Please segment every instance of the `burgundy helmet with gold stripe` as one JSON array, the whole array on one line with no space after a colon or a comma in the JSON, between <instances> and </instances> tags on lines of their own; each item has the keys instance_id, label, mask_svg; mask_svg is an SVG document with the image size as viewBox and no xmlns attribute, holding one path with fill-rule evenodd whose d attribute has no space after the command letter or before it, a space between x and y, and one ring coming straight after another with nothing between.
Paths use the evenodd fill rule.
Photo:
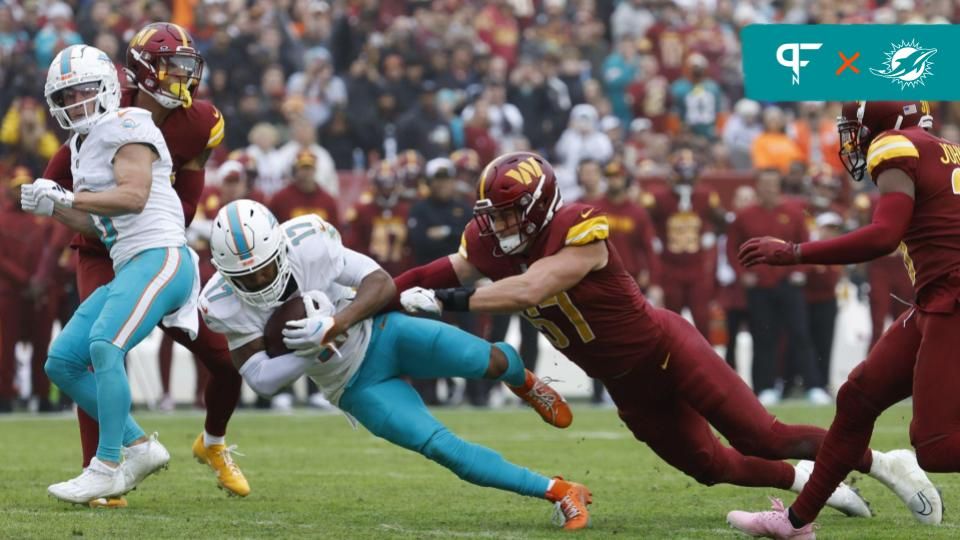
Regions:
<instances>
[{"instance_id":1,"label":"burgundy helmet with gold stripe","mask_svg":"<svg viewBox=\"0 0 960 540\"><path fill-rule=\"evenodd\" d=\"M204 62L188 32L180 26L169 22L159 22L149 24L136 33L129 45L126 54L125 71L140 90L146 92L165 108L190 107L201 80Z\"/></svg>"},{"instance_id":2,"label":"burgundy helmet with gold stripe","mask_svg":"<svg viewBox=\"0 0 960 540\"><path fill-rule=\"evenodd\" d=\"M840 117L836 118L840 141L839 155L844 166L854 179L858 181L862 180L867 166L866 155L870 144L877 135L884 131L919 126L929 129L933 126L929 103L925 101L852 101L843 103Z\"/></svg>"},{"instance_id":3,"label":"burgundy helmet with gold stripe","mask_svg":"<svg viewBox=\"0 0 960 540\"><path fill-rule=\"evenodd\" d=\"M477 188L477 200L474 207L474 216L482 236L497 236L500 251L494 255L507 255L521 252L551 220L562 203L553 168L547 160L533 152L515 152L502 155L490 162L481 173Z\"/></svg>"}]
</instances>

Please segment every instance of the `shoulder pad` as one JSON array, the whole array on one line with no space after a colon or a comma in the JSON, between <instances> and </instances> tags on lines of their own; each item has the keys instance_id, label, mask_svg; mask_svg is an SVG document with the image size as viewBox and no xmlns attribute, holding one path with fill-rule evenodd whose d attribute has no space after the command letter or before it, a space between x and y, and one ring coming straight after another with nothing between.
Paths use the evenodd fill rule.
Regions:
<instances>
[{"instance_id":1,"label":"shoulder pad","mask_svg":"<svg viewBox=\"0 0 960 540\"><path fill-rule=\"evenodd\" d=\"M907 160L919 160L919 152L915 144L905 132L897 130L890 130L880 134L871 143L867 152L867 171L873 178L875 169L885 164L889 166L893 165L892 161L899 158Z\"/></svg>"},{"instance_id":2,"label":"shoulder pad","mask_svg":"<svg viewBox=\"0 0 960 540\"><path fill-rule=\"evenodd\" d=\"M598 240L605 240L609 235L609 224L607 216L596 208L591 206L582 205L576 215L571 221L567 229L564 244L566 246L580 246L588 244Z\"/></svg>"}]
</instances>

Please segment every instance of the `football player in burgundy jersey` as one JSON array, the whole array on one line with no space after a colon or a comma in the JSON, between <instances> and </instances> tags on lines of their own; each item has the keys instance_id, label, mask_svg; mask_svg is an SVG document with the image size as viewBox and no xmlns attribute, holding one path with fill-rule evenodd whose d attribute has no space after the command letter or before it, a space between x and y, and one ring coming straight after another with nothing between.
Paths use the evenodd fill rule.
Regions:
<instances>
[{"instance_id":1,"label":"football player in burgundy jersey","mask_svg":"<svg viewBox=\"0 0 960 540\"><path fill-rule=\"evenodd\" d=\"M192 39L184 29L172 23L161 22L147 25L134 36L127 50L125 72L132 86L122 89L121 106L140 107L151 112L167 143L173 162L173 187L182 203L187 225L193 220L204 185L204 165L210 153L224 138L224 118L211 102L193 99L202 75L203 60L194 47ZM207 413L204 429L193 445L194 456L217 471L218 484L233 494L244 496L250 491L247 481L232 459L224 440L227 424L238 402L242 380L232 364L225 338L207 329L201 320L199 336L192 342L183 331L163 329L198 357L210 371L211 379L205 390ZM72 244L79 252L77 277L80 299L84 299L100 286L110 281L114 275L108 252L99 240L77 235ZM69 146L64 145L50 161L43 176L54 180L67 188L72 188ZM84 468L95 454L99 437L97 422L78 409ZM126 506L125 499L95 500L91 505Z\"/></svg>"},{"instance_id":2,"label":"football player in burgundy jersey","mask_svg":"<svg viewBox=\"0 0 960 540\"><path fill-rule=\"evenodd\" d=\"M756 536L814 539L813 522L833 488L849 473L869 442L875 421L884 410L907 397L913 397L913 417L909 431L917 462L929 472L960 472L960 396L949 382L960 376L956 350L960 349L960 308L960 145L931 134L932 119L928 102L845 102L838 123L841 161L856 181L868 173L881 193L870 224L837 238L797 244L770 237L753 238L742 245L738 256L744 265L851 264L882 258L899 247L916 292L915 304L898 318L883 335L837 393L836 415L818 455L813 476L789 509L776 499L773 511L754 513L734 511L727 516L732 526ZM936 489L931 485L907 499L916 519L924 523L939 524L942 517L942 502Z\"/></svg>"},{"instance_id":3,"label":"football player in burgundy jersey","mask_svg":"<svg viewBox=\"0 0 960 540\"><path fill-rule=\"evenodd\" d=\"M793 466L782 459L814 459L826 432L819 427L782 424L765 410L743 380L717 354L695 328L675 313L649 306L609 240L607 218L594 207L582 204L562 205L552 166L537 154L518 151L495 158L479 176L474 220L465 229L459 252L404 273L396 279L400 305L410 311L466 310L488 312L521 312L564 355L606 386L624 422L635 435L668 463L706 485L721 483L800 490L809 476L810 460ZM849 514L869 516L869 509L854 491L842 486L831 498L830 504ZM865 447L854 463L861 472L873 474L872 463L887 461ZM727 438L732 447L724 446L711 430L711 425ZM472 284L483 276L494 283L474 289Z\"/></svg>"}]
</instances>

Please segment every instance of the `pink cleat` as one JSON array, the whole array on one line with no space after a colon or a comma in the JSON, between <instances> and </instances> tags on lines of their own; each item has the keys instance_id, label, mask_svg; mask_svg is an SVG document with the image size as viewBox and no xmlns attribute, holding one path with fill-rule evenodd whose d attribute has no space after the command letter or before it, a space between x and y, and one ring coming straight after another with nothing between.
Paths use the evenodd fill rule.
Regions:
<instances>
[{"instance_id":1,"label":"pink cleat","mask_svg":"<svg viewBox=\"0 0 960 540\"><path fill-rule=\"evenodd\" d=\"M771 498L773 510L771 511L753 513L741 511L731 511L727 516L727 521L730 526L742 532L754 537L772 538L776 540L815 540L814 524L810 523L799 529L795 529L789 520L788 513L780 499Z\"/></svg>"}]
</instances>

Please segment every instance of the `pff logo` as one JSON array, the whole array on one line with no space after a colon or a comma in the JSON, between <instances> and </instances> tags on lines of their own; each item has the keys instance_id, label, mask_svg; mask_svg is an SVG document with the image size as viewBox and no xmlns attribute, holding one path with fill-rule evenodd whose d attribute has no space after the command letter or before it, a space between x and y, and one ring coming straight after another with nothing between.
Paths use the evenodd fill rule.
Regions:
<instances>
[{"instance_id":1,"label":"pff logo","mask_svg":"<svg viewBox=\"0 0 960 540\"><path fill-rule=\"evenodd\" d=\"M822 47L823 43L784 43L779 46L776 53L777 60L780 65L790 68L793 72L792 85L799 85L800 81L800 70L809 64L809 60L803 60L800 58L802 50L817 50ZM790 53L788 58L786 53Z\"/></svg>"}]
</instances>

